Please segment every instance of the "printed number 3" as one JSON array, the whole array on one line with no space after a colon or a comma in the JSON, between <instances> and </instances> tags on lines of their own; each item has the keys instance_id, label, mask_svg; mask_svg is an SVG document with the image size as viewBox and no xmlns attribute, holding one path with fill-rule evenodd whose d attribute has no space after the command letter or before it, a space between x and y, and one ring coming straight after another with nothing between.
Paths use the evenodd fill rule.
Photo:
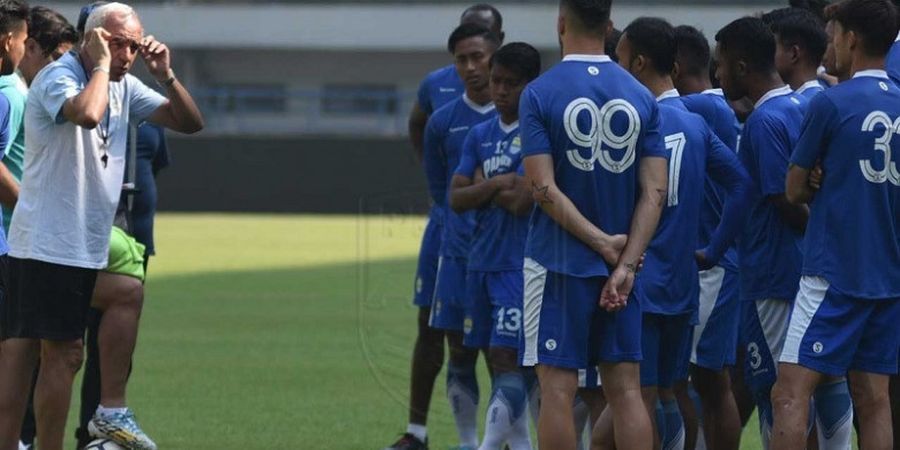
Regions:
<instances>
[{"instance_id":1,"label":"printed number 3","mask_svg":"<svg viewBox=\"0 0 900 450\"><path fill-rule=\"evenodd\" d=\"M867 181L878 184L888 181L895 185L900 186L900 174L897 169L896 163L891 158L892 152L890 144L895 134L900 134L900 118L893 122L888 115L881 111L874 111L866 117L862 127L862 131L867 132L875 131L877 125L881 125L885 128L884 135L875 140L875 150L883 152L884 156L884 169L880 170L876 170L873 168L870 160L860 160L859 162L863 175Z\"/></svg>"},{"instance_id":2,"label":"printed number 3","mask_svg":"<svg viewBox=\"0 0 900 450\"><path fill-rule=\"evenodd\" d=\"M678 133L665 137L665 146L670 151L669 162L668 185L668 198L667 207L678 206L678 192L681 166L684 149L686 145L686 138L684 133Z\"/></svg>"}]
</instances>

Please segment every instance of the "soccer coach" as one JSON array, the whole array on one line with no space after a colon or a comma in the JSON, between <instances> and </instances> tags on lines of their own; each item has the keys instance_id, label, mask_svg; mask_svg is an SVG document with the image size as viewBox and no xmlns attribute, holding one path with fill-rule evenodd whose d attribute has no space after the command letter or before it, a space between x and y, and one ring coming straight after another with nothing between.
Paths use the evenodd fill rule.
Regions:
<instances>
[{"instance_id":1,"label":"soccer coach","mask_svg":"<svg viewBox=\"0 0 900 450\"><path fill-rule=\"evenodd\" d=\"M19 200L12 221L10 233L9 296L0 313L0 450L15 450L33 368L40 354L41 364L35 392L37 438L44 450L61 450L74 375L81 366L83 355L82 337L98 270L107 265L109 239L124 173L128 124L147 120L179 132L193 133L203 129L203 119L195 103L170 67L170 51L166 45L144 34L139 18L132 8L120 3L112 3L96 9L88 19L83 46L47 66L33 81L28 99L25 122L27 150ZM166 94L165 98L127 74L138 54Z\"/></svg>"}]
</instances>

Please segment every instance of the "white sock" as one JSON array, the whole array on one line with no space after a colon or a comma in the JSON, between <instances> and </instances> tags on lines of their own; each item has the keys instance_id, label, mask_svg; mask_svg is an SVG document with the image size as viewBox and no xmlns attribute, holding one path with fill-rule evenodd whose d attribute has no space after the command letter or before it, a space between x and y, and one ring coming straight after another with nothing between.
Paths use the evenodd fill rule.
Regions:
<instances>
[{"instance_id":1,"label":"white sock","mask_svg":"<svg viewBox=\"0 0 900 450\"><path fill-rule=\"evenodd\" d=\"M580 396L576 395L573 410L574 423L577 441L576 450L585 450L590 447L585 447L584 431L590 419L590 407L582 400Z\"/></svg>"},{"instance_id":2,"label":"white sock","mask_svg":"<svg viewBox=\"0 0 900 450\"><path fill-rule=\"evenodd\" d=\"M18 445L18 449L21 450L28 450L29 448L29 446L28 446L21 441L19 441Z\"/></svg>"},{"instance_id":3,"label":"white sock","mask_svg":"<svg viewBox=\"0 0 900 450\"><path fill-rule=\"evenodd\" d=\"M457 368L452 365L448 368L447 387L447 395L455 419L461 447L478 448L477 424L478 402L478 388L474 368Z\"/></svg>"},{"instance_id":4,"label":"white sock","mask_svg":"<svg viewBox=\"0 0 900 450\"><path fill-rule=\"evenodd\" d=\"M108 417L112 416L116 414L123 414L127 413L128 409L127 407L109 408L105 407L102 405L98 405L98 407L95 414L101 417Z\"/></svg>"},{"instance_id":5,"label":"white sock","mask_svg":"<svg viewBox=\"0 0 900 450\"><path fill-rule=\"evenodd\" d=\"M814 394L815 404L815 412L819 446L819 450L846 450L851 448L851 443L853 427L853 409L846 380L831 384L819 386Z\"/></svg>"},{"instance_id":6,"label":"white sock","mask_svg":"<svg viewBox=\"0 0 900 450\"><path fill-rule=\"evenodd\" d=\"M508 442L510 450L532 450L533 448L530 438L529 414L523 414L514 422L512 432L509 437Z\"/></svg>"},{"instance_id":7,"label":"white sock","mask_svg":"<svg viewBox=\"0 0 900 450\"><path fill-rule=\"evenodd\" d=\"M501 450L511 432L513 427L512 410L502 393L496 393L492 397L491 401L488 407L485 425L485 434L479 450Z\"/></svg>"},{"instance_id":8,"label":"white sock","mask_svg":"<svg viewBox=\"0 0 900 450\"><path fill-rule=\"evenodd\" d=\"M705 439L704 428L701 422L698 426L698 432L697 436L695 450L707 450Z\"/></svg>"},{"instance_id":9,"label":"white sock","mask_svg":"<svg viewBox=\"0 0 900 450\"><path fill-rule=\"evenodd\" d=\"M424 425L409 423L407 427L407 433L412 435L419 440L424 443L427 438L427 427Z\"/></svg>"}]
</instances>

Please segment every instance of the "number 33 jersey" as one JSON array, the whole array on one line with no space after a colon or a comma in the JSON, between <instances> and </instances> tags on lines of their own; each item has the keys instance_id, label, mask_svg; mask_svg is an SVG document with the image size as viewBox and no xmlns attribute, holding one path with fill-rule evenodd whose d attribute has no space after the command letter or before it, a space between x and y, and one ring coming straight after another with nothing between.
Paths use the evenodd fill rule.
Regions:
<instances>
[{"instance_id":1,"label":"number 33 jersey","mask_svg":"<svg viewBox=\"0 0 900 450\"><path fill-rule=\"evenodd\" d=\"M660 135L658 105L650 92L605 55L567 55L562 62L531 83L523 92L520 104L520 129L524 158L546 154L552 156L557 186L589 221L609 235L628 233L638 192L638 168L642 157L666 157L667 153ZM531 217L525 255L553 272L582 277L609 276L609 271L601 256L561 227L538 206Z\"/></svg>"},{"instance_id":2,"label":"number 33 jersey","mask_svg":"<svg viewBox=\"0 0 900 450\"><path fill-rule=\"evenodd\" d=\"M803 275L824 277L839 293L857 298L879 299L900 297L900 169L900 90L888 78L884 70L860 71L853 78L819 94L811 101L798 143L791 160L794 165L811 169L820 159L824 173L822 186L810 204L810 216L803 245Z\"/></svg>"}]
</instances>

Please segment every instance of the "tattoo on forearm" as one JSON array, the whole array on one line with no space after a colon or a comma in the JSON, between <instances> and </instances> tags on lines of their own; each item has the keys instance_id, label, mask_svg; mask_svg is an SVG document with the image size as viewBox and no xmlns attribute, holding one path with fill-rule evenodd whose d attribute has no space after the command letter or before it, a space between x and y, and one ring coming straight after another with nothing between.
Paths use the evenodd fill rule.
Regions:
<instances>
[{"instance_id":1,"label":"tattoo on forearm","mask_svg":"<svg viewBox=\"0 0 900 450\"><path fill-rule=\"evenodd\" d=\"M636 273L637 271L638 265L635 263L627 263L624 265L627 270L632 273Z\"/></svg>"},{"instance_id":2,"label":"tattoo on forearm","mask_svg":"<svg viewBox=\"0 0 900 450\"><path fill-rule=\"evenodd\" d=\"M532 188L536 198L539 204L553 204L553 202L549 196L549 186L545 186L541 187L537 183L533 181L532 184Z\"/></svg>"}]
</instances>

